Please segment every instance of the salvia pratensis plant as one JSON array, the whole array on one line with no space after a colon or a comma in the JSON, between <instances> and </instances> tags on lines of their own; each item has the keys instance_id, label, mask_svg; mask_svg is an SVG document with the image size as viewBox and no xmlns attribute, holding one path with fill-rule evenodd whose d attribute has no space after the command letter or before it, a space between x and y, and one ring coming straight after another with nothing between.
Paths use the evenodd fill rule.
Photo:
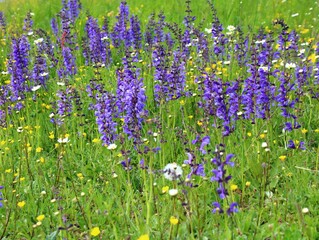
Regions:
<instances>
[{"instance_id":1,"label":"salvia pratensis plant","mask_svg":"<svg viewBox=\"0 0 319 240\"><path fill-rule=\"evenodd\" d=\"M6 20L3 12L1 10L0 13L0 29L4 32L6 32Z\"/></svg>"},{"instance_id":2,"label":"salvia pratensis plant","mask_svg":"<svg viewBox=\"0 0 319 240\"><path fill-rule=\"evenodd\" d=\"M224 146L221 144L216 146L215 153L214 151L215 157L211 160L212 164L216 167L212 170L213 175L211 178L212 183L213 182L217 182L218 186L217 191L218 197L222 200L222 204L218 201L212 203L213 208L212 211L214 213L218 213L222 214L226 211L226 213L229 215L238 212L238 204L235 202L231 203L228 207L225 211L225 205L229 203L225 200L227 200L227 196L229 195L227 188L227 184L231 178L232 176L231 175L227 175L227 171L226 166L234 167L235 163L230 160L234 157L234 154L228 154L224 157Z\"/></svg>"}]
</instances>

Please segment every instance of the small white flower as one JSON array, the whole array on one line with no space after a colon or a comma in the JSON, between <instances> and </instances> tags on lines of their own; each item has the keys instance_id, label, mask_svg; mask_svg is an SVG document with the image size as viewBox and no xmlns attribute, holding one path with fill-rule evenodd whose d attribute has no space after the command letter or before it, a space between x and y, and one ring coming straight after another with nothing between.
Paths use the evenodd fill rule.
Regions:
<instances>
[{"instance_id":1,"label":"small white flower","mask_svg":"<svg viewBox=\"0 0 319 240\"><path fill-rule=\"evenodd\" d=\"M263 44L267 41L263 39L264 40L258 40L254 42L257 44Z\"/></svg>"},{"instance_id":2,"label":"small white flower","mask_svg":"<svg viewBox=\"0 0 319 240\"><path fill-rule=\"evenodd\" d=\"M212 34L212 29L210 28L205 28L205 32L210 34L211 32Z\"/></svg>"},{"instance_id":3,"label":"small white flower","mask_svg":"<svg viewBox=\"0 0 319 240\"><path fill-rule=\"evenodd\" d=\"M303 208L302 210L302 214L303 213L305 214L309 212L309 209L307 208Z\"/></svg>"},{"instance_id":4,"label":"small white flower","mask_svg":"<svg viewBox=\"0 0 319 240\"><path fill-rule=\"evenodd\" d=\"M285 66L287 69L296 68L296 64L294 63L286 63Z\"/></svg>"},{"instance_id":5,"label":"small white flower","mask_svg":"<svg viewBox=\"0 0 319 240\"><path fill-rule=\"evenodd\" d=\"M52 113L48 116L51 118L53 118L55 114L53 113Z\"/></svg>"},{"instance_id":6,"label":"small white flower","mask_svg":"<svg viewBox=\"0 0 319 240\"><path fill-rule=\"evenodd\" d=\"M268 72L268 67L266 66L262 66L258 68L262 70L265 72Z\"/></svg>"},{"instance_id":7,"label":"small white flower","mask_svg":"<svg viewBox=\"0 0 319 240\"><path fill-rule=\"evenodd\" d=\"M31 90L32 91L34 92L40 89L41 87L41 85L39 85L32 87Z\"/></svg>"},{"instance_id":8,"label":"small white flower","mask_svg":"<svg viewBox=\"0 0 319 240\"><path fill-rule=\"evenodd\" d=\"M233 32L236 28L235 26L231 25L230 24L227 28L227 29L229 32Z\"/></svg>"},{"instance_id":9,"label":"small white flower","mask_svg":"<svg viewBox=\"0 0 319 240\"><path fill-rule=\"evenodd\" d=\"M169 191L169 195L172 196L176 196L178 193L178 189L170 189Z\"/></svg>"},{"instance_id":10,"label":"small white flower","mask_svg":"<svg viewBox=\"0 0 319 240\"><path fill-rule=\"evenodd\" d=\"M6 75L10 73L7 71L4 71L0 72L4 75Z\"/></svg>"},{"instance_id":11,"label":"small white flower","mask_svg":"<svg viewBox=\"0 0 319 240\"><path fill-rule=\"evenodd\" d=\"M26 34L30 36L33 35L33 32L31 31Z\"/></svg>"},{"instance_id":12,"label":"small white flower","mask_svg":"<svg viewBox=\"0 0 319 240\"><path fill-rule=\"evenodd\" d=\"M57 82L57 85L61 86L65 86L65 83L63 82Z\"/></svg>"},{"instance_id":13,"label":"small white flower","mask_svg":"<svg viewBox=\"0 0 319 240\"><path fill-rule=\"evenodd\" d=\"M46 191L42 191L41 194L42 195L46 195Z\"/></svg>"},{"instance_id":14,"label":"small white flower","mask_svg":"<svg viewBox=\"0 0 319 240\"><path fill-rule=\"evenodd\" d=\"M178 165L175 163L170 163L166 165L163 171L164 173L164 177L170 181L175 180L181 177L183 172L182 168Z\"/></svg>"},{"instance_id":15,"label":"small white flower","mask_svg":"<svg viewBox=\"0 0 319 240\"><path fill-rule=\"evenodd\" d=\"M30 12L30 15L32 16L36 15L32 12Z\"/></svg>"},{"instance_id":16,"label":"small white flower","mask_svg":"<svg viewBox=\"0 0 319 240\"><path fill-rule=\"evenodd\" d=\"M44 39L42 38L41 38L34 40L35 45L36 44L40 44L39 43L43 42Z\"/></svg>"},{"instance_id":17,"label":"small white flower","mask_svg":"<svg viewBox=\"0 0 319 240\"><path fill-rule=\"evenodd\" d=\"M60 143L67 143L71 141L68 139L68 137L64 138L60 138L57 140L59 144Z\"/></svg>"},{"instance_id":18,"label":"small white flower","mask_svg":"<svg viewBox=\"0 0 319 240\"><path fill-rule=\"evenodd\" d=\"M46 72L44 72L39 75L42 77L47 76L49 74Z\"/></svg>"},{"instance_id":19,"label":"small white flower","mask_svg":"<svg viewBox=\"0 0 319 240\"><path fill-rule=\"evenodd\" d=\"M17 132L20 132L18 133L23 132L23 128L22 127L18 127L17 130Z\"/></svg>"},{"instance_id":20,"label":"small white flower","mask_svg":"<svg viewBox=\"0 0 319 240\"><path fill-rule=\"evenodd\" d=\"M265 148L266 153L267 152L270 152L270 148Z\"/></svg>"},{"instance_id":21,"label":"small white flower","mask_svg":"<svg viewBox=\"0 0 319 240\"><path fill-rule=\"evenodd\" d=\"M101 41L107 40L109 38L106 36L102 38L101 37Z\"/></svg>"},{"instance_id":22,"label":"small white flower","mask_svg":"<svg viewBox=\"0 0 319 240\"><path fill-rule=\"evenodd\" d=\"M117 147L117 145L113 143L109 145L108 144L107 149L112 150L116 149Z\"/></svg>"},{"instance_id":23,"label":"small white flower","mask_svg":"<svg viewBox=\"0 0 319 240\"><path fill-rule=\"evenodd\" d=\"M153 135L153 137L157 137L158 135L158 133L154 132Z\"/></svg>"},{"instance_id":24,"label":"small white flower","mask_svg":"<svg viewBox=\"0 0 319 240\"><path fill-rule=\"evenodd\" d=\"M268 146L267 142L263 142L261 146L263 147L261 148L266 148Z\"/></svg>"},{"instance_id":25,"label":"small white flower","mask_svg":"<svg viewBox=\"0 0 319 240\"><path fill-rule=\"evenodd\" d=\"M296 14L292 14L291 17L295 17L299 16L299 13L294 13Z\"/></svg>"},{"instance_id":26,"label":"small white flower","mask_svg":"<svg viewBox=\"0 0 319 240\"><path fill-rule=\"evenodd\" d=\"M269 191L266 191L265 193L268 198L272 198L273 196L273 192Z\"/></svg>"},{"instance_id":27,"label":"small white flower","mask_svg":"<svg viewBox=\"0 0 319 240\"><path fill-rule=\"evenodd\" d=\"M229 65L230 63L230 61L225 61L223 62L225 65Z\"/></svg>"}]
</instances>

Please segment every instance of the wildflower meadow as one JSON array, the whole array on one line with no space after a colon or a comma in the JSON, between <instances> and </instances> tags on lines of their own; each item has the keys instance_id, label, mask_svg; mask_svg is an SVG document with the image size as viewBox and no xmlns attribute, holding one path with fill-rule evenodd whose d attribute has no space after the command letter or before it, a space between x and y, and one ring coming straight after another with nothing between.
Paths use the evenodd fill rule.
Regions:
<instances>
[{"instance_id":1,"label":"wildflower meadow","mask_svg":"<svg viewBox=\"0 0 319 240\"><path fill-rule=\"evenodd\" d=\"M319 239L319 40L318 35L319 1L275 0L264 1L260 0L143 0L112 1L92 0L1 0L0 5L0 239L124 239L128 240L171 239Z\"/></svg>"}]
</instances>

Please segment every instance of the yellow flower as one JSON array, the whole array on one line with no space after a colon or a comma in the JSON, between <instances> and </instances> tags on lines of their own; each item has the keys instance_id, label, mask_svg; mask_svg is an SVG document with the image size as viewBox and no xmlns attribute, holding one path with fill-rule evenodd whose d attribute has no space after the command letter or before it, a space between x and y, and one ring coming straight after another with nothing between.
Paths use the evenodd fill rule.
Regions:
<instances>
[{"instance_id":1,"label":"yellow flower","mask_svg":"<svg viewBox=\"0 0 319 240\"><path fill-rule=\"evenodd\" d=\"M267 136L263 133L261 135L260 133L260 138L263 139Z\"/></svg>"},{"instance_id":2,"label":"yellow flower","mask_svg":"<svg viewBox=\"0 0 319 240\"><path fill-rule=\"evenodd\" d=\"M177 225L179 221L178 218L177 218L173 216L171 216L170 219L170 223L173 225Z\"/></svg>"},{"instance_id":3,"label":"yellow flower","mask_svg":"<svg viewBox=\"0 0 319 240\"><path fill-rule=\"evenodd\" d=\"M38 222L42 222L45 217L46 216L42 214L40 215L36 218Z\"/></svg>"},{"instance_id":4,"label":"yellow flower","mask_svg":"<svg viewBox=\"0 0 319 240\"><path fill-rule=\"evenodd\" d=\"M319 133L319 129L315 129L315 132L318 133Z\"/></svg>"},{"instance_id":5,"label":"yellow flower","mask_svg":"<svg viewBox=\"0 0 319 240\"><path fill-rule=\"evenodd\" d=\"M301 130L303 134L305 134L309 131L308 130L304 128Z\"/></svg>"},{"instance_id":6,"label":"yellow flower","mask_svg":"<svg viewBox=\"0 0 319 240\"><path fill-rule=\"evenodd\" d=\"M43 148L39 147L37 147L36 150L37 154L38 153L42 152Z\"/></svg>"},{"instance_id":7,"label":"yellow flower","mask_svg":"<svg viewBox=\"0 0 319 240\"><path fill-rule=\"evenodd\" d=\"M179 103L181 104L179 105L183 105L181 106L185 105L185 101L183 100L182 99Z\"/></svg>"},{"instance_id":8,"label":"yellow flower","mask_svg":"<svg viewBox=\"0 0 319 240\"><path fill-rule=\"evenodd\" d=\"M235 184L231 184L230 188L233 192L234 191L238 189L238 186Z\"/></svg>"},{"instance_id":9,"label":"yellow flower","mask_svg":"<svg viewBox=\"0 0 319 240\"><path fill-rule=\"evenodd\" d=\"M84 178L82 173L77 173L78 178L81 180Z\"/></svg>"},{"instance_id":10,"label":"yellow flower","mask_svg":"<svg viewBox=\"0 0 319 240\"><path fill-rule=\"evenodd\" d=\"M169 188L168 186L164 186L163 188L162 186L162 192L163 194L168 192Z\"/></svg>"},{"instance_id":11,"label":"yellow flower","mask_svg":"<svg viewBox=\"0 0 319 240\"><path fill-rule=\"evenodd\" d=\"M200 126L204 125L203 124L201 121L197 121L197 125Z\"/></svg>"},{"instance_id":12,"label":"yellow flower","mask_svg":"<svg viewBox=\"0 0 319 240\"><path fill-rule=\"evenodd\" d=\"M91 141L94 143L100 143L102 141L98 138L95 138Z\"/></svg>"},{"instance_id":13,"label":"yellow flower","mask_svg":"<svg viewBox=\"0 0 319 240\"><path fill-rule=\"evenodd\" d=\"M44 161L46 160L42 157L40 157L39 161L42 163L46 162Z\"/></svg>"},{"instance_id":14,"label":"yellow flower","mask_svg":"<svg viewBox=\"0 0 319 240\"><path fill-rule=\"evenodd\" d=\"M90 232L91 236L98 236L100 234L100 230L99 227L94 227L93 230L92 228Z\"/></svg>"},{"instance_id":15,"label":"yellow flower","mask_svg":"<svg viewBox=\"0 0 319 240\"><path fill-rule=\"evenodd\" d=\"M282 161L285 161L287 157L288 156L282 155L278 158Z\"/></svg>"},{"instance_id":16,"label":"yellow flower","mask_svg":"<svg viewBox=\"0 0 319 240\"><path fill-rule=\"evenodd\" d=\"M253 133L249 132L248 131L247 136L251 137L253 135L251 134Z\"/></svg>"},{"instance_id":17,"label":"yellow flower","mask_svg":"<svg viewBox=\"0 0 319 240\"><path fill-rule=\"evenodd\" d=\"M53 132L50 132L49 134L49 138L51 139L55 139L53 138L55 137Z\"/></svg>"},{"instance_id":18,"label":"yellow flower","mask_svg":"<svg viewBox=\"0 0 319 240\"><path fill-rule=\"evenodd\" d=\"M139 240L149 240L149 235L147 234L143 234L145 235L141 235L138 239Z\"/></svg>"},{"instance_id":19,"label":"yellow flower","mask_svg":"<svg viewBox=\"0 0 319 240\"><path fill-rule=\"evenodd\" d=\"M303 29L299 32L302 34L305 34L309 32L309 29Z\"/></svg>"},{"instance_id":20,"label":"yellow flower","mask_svg":"<svg viewBox=\"0 0 319 240\"><path fill-rule=\"evenodd\" d=\"M25 201L20 201L22 202L18 202L17 205L18 207L23 208L25 205L26 204Z\"/></svg>"},{"instance_id":21,"label":"yellow flower","mask_svg":"<svg viewBox=\"0 0 319 240\"><path fill-rule=\"evenodd\" d=\"M11 173L12 171L12 169L7 169L6 168L5 173Z\"/></svg>"},{"instance_id":22,"label":"yellow flower","mask_svg":"<svg viewBox=\"0 0 319 240\"><path fill-rule=\"evenodd\" d=\"M251 184L250 180L249 182L248 180L245 184L246 187L249 187Z\"/></svg>"},{"instance_id":23,"label":"yellow flower","mask_svg":"<svg viewBox=\"0 0 319 240\"><path fill-rule=\"evenodd\" d=\"M313 63L317 62L316 61L317 56L313 53L314 54L312 54L308 57L308 61L309 60Z\"/></svg>"}]
</instances>

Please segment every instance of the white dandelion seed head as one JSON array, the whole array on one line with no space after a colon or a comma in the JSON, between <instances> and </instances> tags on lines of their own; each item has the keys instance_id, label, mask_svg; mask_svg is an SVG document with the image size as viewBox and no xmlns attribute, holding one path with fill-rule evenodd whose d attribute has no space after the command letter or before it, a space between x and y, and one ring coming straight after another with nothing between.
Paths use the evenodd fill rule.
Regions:
<instances>
[{"instance_id":1,"label":"white dandelion seed head","mask_svg":"<svg viewBox=\"0 0 319 240\"><path fill-rule=\"evenodd\" d=\"M165 178L171 181L175 180L181 177L183 173L182 167L178 165L175 163L170 163L166 165L163 171L164 175Z\"/></svg>"},{"instance_id":2,"label":"white dandelion seed head","mask_svg":"<svg viewBox=\"0 0 319 240\"><path fill-rule=\"evenodd\" d=\"M168 193L169 193L170 196L176 196L178 193L178 189L170 189Z\"/></svg>"},{"instance_id":3,"label":"white dandelion seed head","mask_svg":"<svg viewBox=\"0 0 319 240\"><path fill-rule=\"evenodd\" d=\"M109 145L108 144L107 149L112 150L116 149L117 147L117 145L113 143Z\"/></svg>"}]
</instances>

